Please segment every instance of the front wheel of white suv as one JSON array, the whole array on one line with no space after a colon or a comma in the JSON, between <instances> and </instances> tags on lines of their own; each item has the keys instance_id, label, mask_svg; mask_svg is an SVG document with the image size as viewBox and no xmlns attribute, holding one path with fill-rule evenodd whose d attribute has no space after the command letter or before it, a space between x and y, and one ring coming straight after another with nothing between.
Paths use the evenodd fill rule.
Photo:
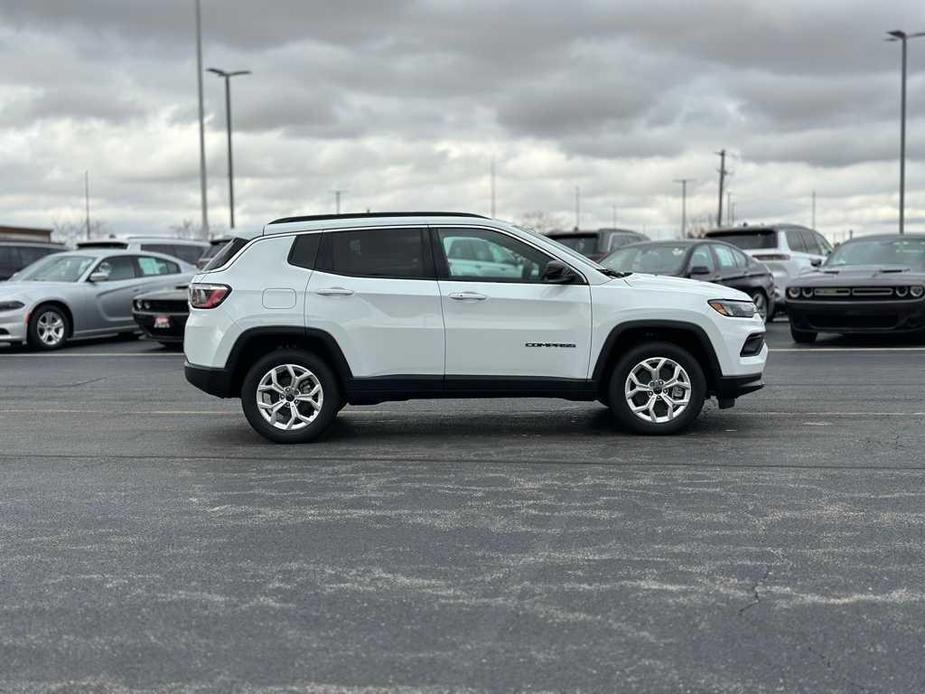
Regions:
<instances>
[{"instance_id":1,"label":"front wheel of white suv","mask_svg":"<svg viewBox=\"0 0 925 694\"><path fill-rule=\"evenodd\" d=\"M336 378L324 360L312 353L300 350L282 349L268 354L255 363L244 378L241 391L242 409L251 426L265 438L278 443L302 443L314 440L332 423L342 405L340 390Z\"/></svg>"},{"instance_id":2,"label":"front wheel of white suv","mask_svg":"<svg viewBox=\"0 0 925 694\"><path fill-rule=\"evenodd\" d=\"M674 344L663 342L650 342L631 348L616 364L611 375L609 390L610 407L616 419L624 427L640 434L674 434L688 427L700 413L706 396L706 380L700 364L688 351Z\"/></svg>"}]
</instances>

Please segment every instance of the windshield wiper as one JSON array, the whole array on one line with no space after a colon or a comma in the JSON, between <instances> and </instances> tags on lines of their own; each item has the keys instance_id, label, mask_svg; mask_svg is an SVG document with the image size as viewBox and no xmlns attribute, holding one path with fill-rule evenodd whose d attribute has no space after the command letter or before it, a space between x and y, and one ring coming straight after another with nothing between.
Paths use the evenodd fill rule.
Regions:
<instances>
[{"instance_id":1,"label":"windshield wiper","mask_svg":"<svg viewBox=\"0 0 925 694\"><path fill-rule=\"evenodd\" d=\"M629 276L633 274L632 272L619 272L612 269L604 267L599 267L601 268L597 268L599 272L613 278L624 278Z\"/></svg>"}]
</instances>

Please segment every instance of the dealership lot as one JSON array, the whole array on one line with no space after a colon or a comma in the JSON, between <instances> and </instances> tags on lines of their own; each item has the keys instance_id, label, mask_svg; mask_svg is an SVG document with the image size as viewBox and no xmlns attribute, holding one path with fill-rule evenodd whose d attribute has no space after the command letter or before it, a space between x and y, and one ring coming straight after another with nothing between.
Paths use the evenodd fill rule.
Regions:
<instances>
[{"instance_id":1,"label":"dealership lot","mask_svg":"<svg viewBox=\"0 0 925 694\"><path fill-rule=\"evenodd\" d=\"M210 399L184 382L181 356L147 342L96 341L47 355L0 349L0 484L3 566L0 689L46 689L54 685L164 689L250 687L431 687L435 690L530 688L642 691L666 690L919 691L923 689L925 478L924 345L913 342L830 339L796 348L784 322L771 325L767 387L725 411L709 409L685 437L643 438L613 431L608 411L596 404L536 400L420 401L345 409L325 441L295 448L269 445L246 425L238 401Z\"/></svg>"}]
</instances>

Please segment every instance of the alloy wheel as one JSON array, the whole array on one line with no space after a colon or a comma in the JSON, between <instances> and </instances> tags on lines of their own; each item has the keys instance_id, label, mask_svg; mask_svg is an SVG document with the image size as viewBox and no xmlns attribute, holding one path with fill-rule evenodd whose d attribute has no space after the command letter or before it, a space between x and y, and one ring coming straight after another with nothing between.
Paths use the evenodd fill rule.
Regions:
<instances>
[{"instance_id":1,"label":"alloy wheel","mask_svg":"<svg viewBox=\"0 0 925 694\"><path fill-rule=\"evenodd\" d=\"M36 323L36 333L43 344L48 347L54 347L59 345L63 340L65 336L65 322L61 315L55 311L47 310L40 314Z\"/></svg>"},{"instance_id":2,"label":"alloy wheel","mask_svg":"<svg viewBox=\"0 0 925 694\"><path fill-rule=\"evenodd\" d=\"M295 431L305 428L315 420L323 407L324 393L318 377L308 369L297 364L283 364L271 368L259 381L256 393L257 408L264 420L277 429L285 431Z\"/></svg>"},{"instance_id":3,"label":"alloy wheel","mask_svg":"<svg viewBox=\"0 0 925 694\"><path fill-rule=\"evenodd\" d=\"M690 377L685 369L677 362L667 357L650 357L636 364L630 371L625 383L625 398L631 412L642 421L661 424L672 421L681 415L687 408L690 402L692 389Z\"/></svg>"},{"instance_id":4,"label":"alloy wheel","mask_svg":"<svg viewBox=\"0 0 925 694\"><path fill-rule=\"evenodd\" d=\"M767 322L768 306L768 302L763 292L758 291L751 295L752 300L756 307L758 313L763 321Z\"/></svg>"}]
</instances>

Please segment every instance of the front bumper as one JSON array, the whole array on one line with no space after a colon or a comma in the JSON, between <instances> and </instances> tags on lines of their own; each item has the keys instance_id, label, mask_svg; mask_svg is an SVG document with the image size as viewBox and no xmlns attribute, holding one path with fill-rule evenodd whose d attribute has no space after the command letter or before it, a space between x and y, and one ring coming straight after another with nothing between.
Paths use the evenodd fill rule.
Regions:
<instances>
[{"instance_id":1,"label":"front bumper","mask_svg":"<svg viewBox=\"0 0 925 694\"><path fill-rule=\"evenodd\" d=\"M16 310L0 314L0 343L13 342L24 342L27 338L27 312L22 310Z\"/></svg>"},{"instance_id":2,"label":"front bumper","mask_svg":"<svg viewBox=\"0 0 925 694\"><path fill-rule=\"evenodd\" d=\"M830 301L790 299L788 308L791 324L797 330L812 332L832 332L842 334L913 333L925 330L925 299L893 301Z\"/></svg>"},{"instance_id":3,"label":"front bumper","mask_svg":"<svg viewBox=\"0 0 925 694\"><path fill-rule=\"evenodd\" d=\"M189 314L145 312L133 311L133 319L146 335L160 342L183 343L184 331ZM154 327L157 316L168 316L170 323L169 327L165 328Z\"/></svg>"},{"instance_id":4,"label":"front bumper","mask_svg":"<svg viewBox=\"0 0 925 694\"><path fill-rule=\"evenodd\" d=\"M764 387L763 374L759 373L750 375L718 378L712 393L716 397L720 409L726 409L734 406L736 398L757 391Z\"/></svg>"}]
</instances>

